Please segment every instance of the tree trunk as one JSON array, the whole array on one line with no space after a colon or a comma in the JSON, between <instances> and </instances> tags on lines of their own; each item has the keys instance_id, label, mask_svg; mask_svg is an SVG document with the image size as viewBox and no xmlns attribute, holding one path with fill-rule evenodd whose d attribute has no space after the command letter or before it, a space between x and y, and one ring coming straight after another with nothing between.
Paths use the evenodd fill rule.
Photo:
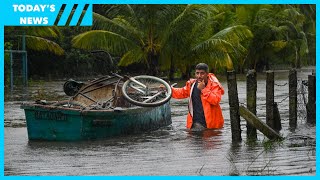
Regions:
<instances>
[{"instance_id":1,"label":"tree trunk","mask_svg":"<svg viewBox=\"0 0 320 180\"><path fill-rule=\"evenodd\" d=\"M150 73L147 73L153 76L157 76L159 73L158 60L158 56L152 53L151 52L148 56L148 61L151 62L150 65L148 72Z\"/></svg>"}]
</instances>

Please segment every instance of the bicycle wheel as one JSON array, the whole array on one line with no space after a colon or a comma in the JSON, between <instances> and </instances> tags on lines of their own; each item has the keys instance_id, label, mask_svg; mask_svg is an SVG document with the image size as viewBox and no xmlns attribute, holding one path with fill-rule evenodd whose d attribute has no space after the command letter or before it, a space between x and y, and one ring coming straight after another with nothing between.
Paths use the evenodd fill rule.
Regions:
<instances>
[{"instance_id":1,"label":"bicycle wheel","mask_svg":"<svg viewBox=\"0 0 320 180\"><path fill-rule=\"evenodd\" d=\"M146 107L152 107L159 106L169 101L171 97L172 93L172 91L170 85L165 81L157 77L144 75L140 75L140 76L131 77L123 84L122 89L122 93L124 96L126 100L135 105ZM164 88L160 88L160 84L164 86Z\"/></svg>"}]
</instances>

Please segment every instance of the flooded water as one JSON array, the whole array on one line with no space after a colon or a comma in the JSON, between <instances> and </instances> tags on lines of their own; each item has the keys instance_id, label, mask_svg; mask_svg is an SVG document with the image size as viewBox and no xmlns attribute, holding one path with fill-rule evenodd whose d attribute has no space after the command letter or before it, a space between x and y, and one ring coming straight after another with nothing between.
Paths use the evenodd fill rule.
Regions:
<instances>
[{"instance_id":1,"label":"flooded water","mask_svg":"<svg viewBox=\"0 0 320 180\"><path fill-rule=\"evenodd\" d=\"M187 99L183 100L171 100L172 114L172 125L151 132L102 140L69 142L28 141L24 112L19 107L21 103L41 95L50 95L63 96L62 88L64 81L45 82L37 85L30 85L27 91L16 88L14 92L5 94L5 138L4 175L11 175L147 175L193 175L198 176L261 175L301 175L314 176L316 172L316 130L315 126L307 125L303 117L298 119L298 128L294 131L289 131L289 125L288 86L288 71L277 71L275 75L275 101L278 105L282 122L282 129L279 133L286 139L280 142L271 142L258 131L258 140L253 143L246 140L246 121L241 118L242 142L238 143L232 143L228 97L228 89L225 77L219 77L226 93L223 97L221 103L225 120L224 128L217 130L208 130L201 132L191 132L186 130ZM258 74L257 111L258 117L265 121L265 74ZM246 84L244 75L237 75L239 96L240 103L246 104ZM298 75L298 79L306 80L311 71L310 69L303 69ZM179 82L181 87L184 82Z\"/></svg>"}]
</instances>

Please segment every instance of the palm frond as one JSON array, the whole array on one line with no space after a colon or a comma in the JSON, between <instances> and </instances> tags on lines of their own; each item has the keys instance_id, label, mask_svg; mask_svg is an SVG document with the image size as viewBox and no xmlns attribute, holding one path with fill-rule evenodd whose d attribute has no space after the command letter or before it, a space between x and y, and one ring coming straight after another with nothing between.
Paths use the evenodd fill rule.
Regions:
<instances>
[{"instance_id":1,"label":"palm frond","mask_svg":"<svg viewBox=\"0 0 320 180\"><path fill-rule=\"evenodd\" d=\"M116 17L112 19L110 19L99 14L95 13L93 13L93 29L100 30L105 30L117 33L117 34L121 34L121 35L126 37L127 38L134 39L139 42L141 42L142 36L141 32L134 26L130 24L131 23L124 18L122 17Z\"/></svg>"},{"instance_id":2,"label":"palm frond","mask_svg":"<svg viewBox=\"0 0 320 180\"><path fill-rule=\"evenodd\" d=\"M139 29L136 28L138 27L133 26L130 22L123 18L119 17L118 18L114 18L113 21L116 25L120 27L133 37L140 42L142 41L142 37L143 35Z\"/></svg>"},{"instance_id":3,"label":"palm frond","mask_svg":"<svg viewBox=\"0 0 320 180\"><path fill-rule=\"evenodd\" d=\"M26 35L37 36L47 38L58 38L61 34L59 29L55 26L50 27L42 26L26 26L22 27L9 27L5 28L5 33L11 35Z\"/></svg>"},{"instance_id":4,"label":"palm frond","mask_svg":"<svg viewBox=\"0 0 320 180\"><path fill-rule=\"evenodd\" d=\"M126 7L130 15L131 16L127 16L133 21L131 21L133 24L133 26L138 27L139 27L139 26L141 23L140 19L138 18L140 17L137 17L136 13L132 7L131 5L126 5Z\"/></svg>"},{"instance_id":5,"label":"palm frond","mask_svg":"<svg viewBox=\"0 0 320 180\"><path fill-rule=\"evenodd\" d=\"M211 11L215 10L214 6L203 5L195 4L191 4L193 5L188 5L169 23L167 28L163 31L160 36L161 38L160 46L163 47L167 41L168 38L173 34L180 35L178 34L183 34L183 32L190 31L195 24L200 23L201 23L203 19L207 19L206 17L211 13L213 13Z\"/></svg>"},{"instance_id":6,"label":"palm frond","mask_svg":"<svg viewBox=\"0 0 320 180\"><path fill-rule=\"evenodd\" d=\"M272 13L271 9L272 7L271 5L259 4L257 5L240 5L236 7L236 14L239 24L246 25L250 26L251 25L258 23L262 21L265 21L265 17L270 17L271 12Z\"/></svg>"},{"instance_id":7,"label":"palm frond","mask_svg":"<svg viewBox=\"0 0 320 180\"><path fill-rule=\"evenodd\" d=\"M299 34L301 40L301 44L300 51L301 55L307 54L309 53L308 42L306 35L302 30Z\"/></svg>"},{"instance_id":8,"label":"palm frond","mask_svg":"<svg viewBox=\"0 0 320 180\"><path fill-rule=\"evenodd\" d=\"M293 8L287 8L289 9L285 9L283 12L284 16L289 19L291 18L295 18L294 19L297 24L301 24L303 23L305 19L304 15L300 13L297 9Z\"/></svg>"},{"instance_id":9,"label":"palm frond","mask_svg":"<svg viewBox=\"0 0 320 180\"><path fill-rule=\"evenodd\" d=\"M217 51L228 52L234 50L232 44L225 40L221 39L214 39L212 38L210 39L200 43L193 48L192 47L192 52L199 54L205 54L212 51Z\"/></svg>"},{"instance_id":10,"label":"palm frond","mask_svg":"<svg viewBox=\"0 0 320 180\"><path fill-rule=\"evenodd\" d=\"M238 26L234 26L226 28L220 31L211 37L211 39L223 39L229 42L235 42L237 43L242 41L253 37L253 35L251 31L250 31L248 27L241 25L236 25Z\"/></svg>"},{"instance_id":11,"label":"palm frond","mask_svg":"<svg viewBox=\"0 0 320 180\"><path fill-rule=\"evenodd\" d=\"M28 49L30 49L38 51L49 51L53 53L58 55L62 55L64 54L64 50L56 43L47 39L41 38L42 37L31 36L27 35L26 38L26 45Z\"/></svg>"},{"instance_id":12,"label":"palm frond","mask_svg":"<svg viewBox=\"0 0 320 180\"><path fill-rule=\"evenodd\" d=\"M140 62L144 60L145 60L145 54L138 48L131 50L126 52L122 57L120 60L121 61L117 64L120 66L127 66L136 62Z\"/></svg>"},{"instance_id":13,"label":"palm frond","mask_svg":"<svg viewBox=\"0 0 320 180\"><path fill-rule=\"evenodd\" d=\"M288 38L292 38L293 39L298 37L299 35L299 31L293 22L289 21L284 21L280 23L282 28L282 29L286 30L286 32L291 36Z\"/></svg>"},{"instance_id":14,"label":"palm frond","mask_svg":"<svg viewBox=\"0 0 320 180\"><path fill-rule=\"evenodd\" d=\"M135 45L131 40L130 40L118 34L109 31L97 30L92 30L94 31L90 31L80 34L73 38L72 43L73 47L89 50L103 49L115 54L120 54L136 46Z\"/></svg>"},{"instance_id":15,"label":"palm frond","mask_svg":"<svg viewBox=\"0 0 320 180\"><path fill-rule=\"evenodd\" d=\"M40 26L35 27L31 26L29 27L24 27L26 31L26 32L28 35L44 37L49 38L49 37L56 38L60 36L60 32L58 28L59 27L54 26L50 27Z\"/></svg>"},{"instance_id":16,"label":"palm frond","mask_svg":"<svg viewBox=\"0 0 320 180\"><path fill-rule=\"evenodd\" d=\"M288 42L283 40L278 40L280 41L271 41L268 43L272 48L275 52L277 52L281 50L287 46Z\"/></svg>"}]
</instances>

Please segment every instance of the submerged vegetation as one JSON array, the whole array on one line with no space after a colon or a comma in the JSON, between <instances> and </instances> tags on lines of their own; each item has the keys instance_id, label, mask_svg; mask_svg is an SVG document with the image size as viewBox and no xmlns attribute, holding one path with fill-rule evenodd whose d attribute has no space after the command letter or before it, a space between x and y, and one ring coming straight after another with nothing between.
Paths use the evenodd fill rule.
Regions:
<instances>
[{"instance_id":1,"label":"submerged vegetation","mask_svg":"<svg viewBox=\"0 0 320 180\"><path fill-rule=\"evenodd\" d=\"M235 69L239 74L248 69L255 69L261 71L271 69L276 66L290 64L291 67L299 68L305 65L315 65L315 5L202 5L198 4L184 5L162 5L95 5L93 11L93 25L89 27L5 27L5 50L19 50L23 47L22 38L24 38L28 55L29 76L35 79L41 77L45 78L72 77L106 74L112 71L121 71L121 73L128 73L149 74L162 77L186 79L190 77L194 65L199 62L205 62L217 73L221 73L228 69ZM8 79L10 56L6 52L5 59L5 79ZM104 50L97 53L91 53L97 50Z\"/></svg>"}]
</instances>

